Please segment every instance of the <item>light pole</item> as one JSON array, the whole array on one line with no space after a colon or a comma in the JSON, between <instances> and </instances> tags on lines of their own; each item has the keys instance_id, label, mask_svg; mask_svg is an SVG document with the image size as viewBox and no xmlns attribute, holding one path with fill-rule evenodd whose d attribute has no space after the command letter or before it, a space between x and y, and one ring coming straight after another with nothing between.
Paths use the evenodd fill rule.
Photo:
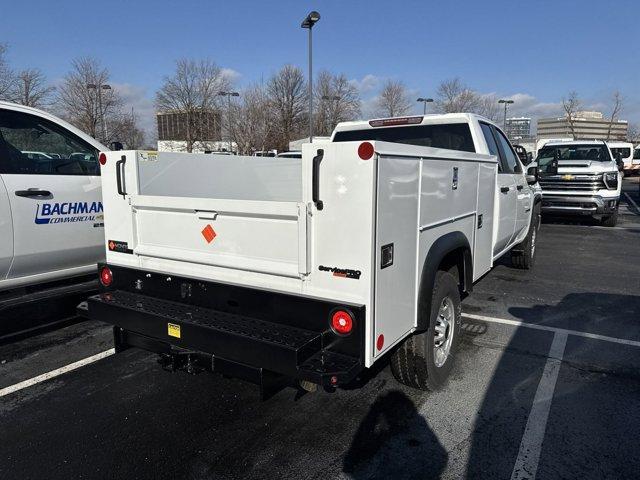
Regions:
<instances>
[{"instance_id":1,"label":"light pole","mask_svg":"<svg viewBox=\"0 0 640 480\"><path fill-rule=\"evenodd\" d=\"M431 98L418 97L417 102L422 102L423 104L423 115L427 115L426 114L427 103L432 103L434 100Z\"/></svg>"},{"instance_id":2,"label":"light pole","mask_svg":"<svg viewBox=\"0 0 640 480\"><path fill-rule=\"evenodd\" d=\"M311 11L303 21L300 28L308 29L308 66L309 70L308 79L309 114L309 141L312 142L313 138L313 101L312 74L313 76L312 67L312 27L320 20L320 14L316 11Z\"/></svg>"},{"instance_id":3,"label":"light pole","mask_svg":"<svg viewBox=\"0 0 640 480\"><path fill-rule=\"evenodd\" d=\"M102 138L102 142L106 143L107 138L106 127L103 108L102 107L102 90L110 90L113 88L107 84L93 84L91 83L86 85L87 90L96 90L97 94L98 104L98 108L100 115L101 128Z\"/></svg>"},{"instance_id":4,"label":"light pole","mask_svg":"<svg viewBox=\"0 0 640 480\"><path fill-rule=\"evenodd\" d=\"M504 104L504 111L503 128L505 131L505 135L506 133L506 126L507 112L508 106L509 104L513 104L514 102L513 100L501 99L497 102L500 104Z\"/></svg>"},{"instance_id":5,"label":"light pole","mask_svg":"<svg viewBox=\"0 0 640 480\"><path fill-rule=\"evenodd\" d=\"M239 97L240 93L233 91L225 92L227 91L221 91L217 94L220 96L226 96L228 105L227 120L228 127L229 145L229 152L232 152L232 140L231 129L232 131L231 124L231 97Z\"/></svg>"}]
</instances>

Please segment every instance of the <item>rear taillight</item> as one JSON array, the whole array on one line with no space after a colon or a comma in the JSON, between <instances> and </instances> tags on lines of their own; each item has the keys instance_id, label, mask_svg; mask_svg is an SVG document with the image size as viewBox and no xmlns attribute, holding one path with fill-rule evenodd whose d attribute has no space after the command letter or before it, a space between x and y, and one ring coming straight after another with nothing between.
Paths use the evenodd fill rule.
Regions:
<instances>
[{"instance_id":1,"label":"rear taillight","mask_svg":"<svg viewBox=\"0 0 640 480\"><path fill-rule=\"evenodd\" d=\"M337 310L332 313L331 319L331 327L334 332L339 335L346 335L350 334L353 328L354 321L353 317L349 311L343 310Z\"/></svg>"},{"instance_id":2,"label":"rear taillight","mask_svg":"<svg viewBox=\"0 0 640 480\"><path fill-rule=\"evenodd\" d=\"M113 275L111 270L106 266L105 266L101 268L99 277L100 281L101 284L105 287L109 287L112 283L113 279Z\"/></svg>"},{"instance_id":3,"label":"rear taillight","mask_svg":"<svg viewBox=\"0 0 640 480\"><path fill-rule=\"evenodd\" d=\"M372 144L368 142L364 142L359 145L358 150L358 156L363 160L367 160L371 158L373 156L374 152L374 148Z\"/></svg>"},{"instance_id":4,"label":"rear taillight","mask_svg":"<svg viewBox=\"0 0 640 480\"><path fill-rule=\"evenodd\" d=\"M105 153L100 153L99 158L99 162L101 165L105 165L107 160L106 155Z\"/></svg>"}]
</instances>

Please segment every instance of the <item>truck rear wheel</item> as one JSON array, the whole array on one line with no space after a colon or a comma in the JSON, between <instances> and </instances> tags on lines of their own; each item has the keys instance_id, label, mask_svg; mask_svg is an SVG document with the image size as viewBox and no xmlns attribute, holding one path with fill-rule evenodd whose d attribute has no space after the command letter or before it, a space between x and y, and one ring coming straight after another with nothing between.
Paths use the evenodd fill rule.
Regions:
<instances>
[{"instance_id":1,"label":"truck rear wheel","mask_svg":"<svg viewBox=\"0 0 640 480\"><path fill-rule=\"evenodd\" d=\"M539 204L534 207L530 226L527 235L523 241L512 249L511 256L512 264L518 268L527 270L533 268L535 261L535 259L537 236L541 220L540 206Z\"/></svg>"},{"instance_id":2,"label":"truck rear wheel","mask_svg":"<svg viewBox=\"0 0 640 480\"><path fill-rule=\"evenodd\" d=\"M458 282L454 276L447 272L437 271L432 296L429 326L426 331L409 336L391 356L391 368L396 380L408 386L424 390L436 390L444 385L453 366L455 355L459 342L461 326L461 303Z\"/></svg>"},{"instance_id":3,"label":"truck rear wheel","mask_svg":"<svg viewBox=\"0 0 640 480\"><path fill-rule=\"evenodd\" d=\"M607 227L615 227L617 223L618 217L618 210L616 209L614 213L610 215L606 215L602 216L601 221L601 225Z\"/></svg>"}]
</instances>

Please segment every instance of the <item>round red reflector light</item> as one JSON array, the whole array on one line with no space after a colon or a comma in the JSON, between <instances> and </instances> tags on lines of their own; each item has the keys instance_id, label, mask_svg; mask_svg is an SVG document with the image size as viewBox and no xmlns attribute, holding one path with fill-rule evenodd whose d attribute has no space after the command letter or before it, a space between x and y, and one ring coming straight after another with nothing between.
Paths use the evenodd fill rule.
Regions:
<instances>
[{"instance_id":1,"label":"round red reflector light","mask_svg":"<svg viewBox=\"0 0 640 480\"><path fill-rule=\"evenodd\" d=\"M353 324L353 319L350 313L343 310L339 310L334 312L331 319L331 326L335 333L342 335L347 335L352 332Z\"/></svg>"},{"instance_id":2,"label":"round red reflector light","mask_svg":"<svg viewBox=\"0 0 640 480\"><path fill-rule=\"evenodd\" d=\"M368 142L363 142L365 143L360 144L358 148L358 153L359 157L363 160L367 160L369 159L373 156L374 152L374 148L372 144Z\"/></svg>"},{"instance_id":3,"label":"round red reflector light","mask_svg":"<svg viewBox=\"0 0 640 480\"><path fill-rule=\"evenodd\" d=\"M99 158L99 162L101 165L105 165L107 160L106 155L105 153L100 153Z\"/></svg>"},{"instance_id":4,"label":"round red reflector light","mask_svg":"<svg viewBox=\"0 0 640 480\"><path fill-rule=\"evenodd\" d=\"M107 287L110 286L113 280L113 276L111 270L107 267L106 266L101 269L100 274L100 282L103 286Z\"/></svg>"},{"instance_id":5,"label":"round red reflector light","mask_svg":"<svg viewBox=\"0 0 640 480\"><path fill-rule=\"evenodd\" d=\"M380 334L377 339L376 345L379 352L382 349L384 345L384 335L382 334Z\"/></svg>"}]
</instances>

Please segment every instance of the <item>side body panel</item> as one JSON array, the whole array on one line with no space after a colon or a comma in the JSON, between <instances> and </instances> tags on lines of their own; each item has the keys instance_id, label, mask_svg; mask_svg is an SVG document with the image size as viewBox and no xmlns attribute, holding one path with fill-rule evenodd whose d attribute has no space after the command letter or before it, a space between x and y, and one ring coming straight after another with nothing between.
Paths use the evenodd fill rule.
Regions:
<instances>
[{"instance_id":1,"label":"side body panel","mask_svg":"<svg viewBox=\"0 0 640 480\"><path fill-rule=\"evenodd\" d=\"M6 278L13 258L13 228L11 210L7 191L2 180L2 175L0 175L0 282Z\"/></svg>"}]
</instances>

